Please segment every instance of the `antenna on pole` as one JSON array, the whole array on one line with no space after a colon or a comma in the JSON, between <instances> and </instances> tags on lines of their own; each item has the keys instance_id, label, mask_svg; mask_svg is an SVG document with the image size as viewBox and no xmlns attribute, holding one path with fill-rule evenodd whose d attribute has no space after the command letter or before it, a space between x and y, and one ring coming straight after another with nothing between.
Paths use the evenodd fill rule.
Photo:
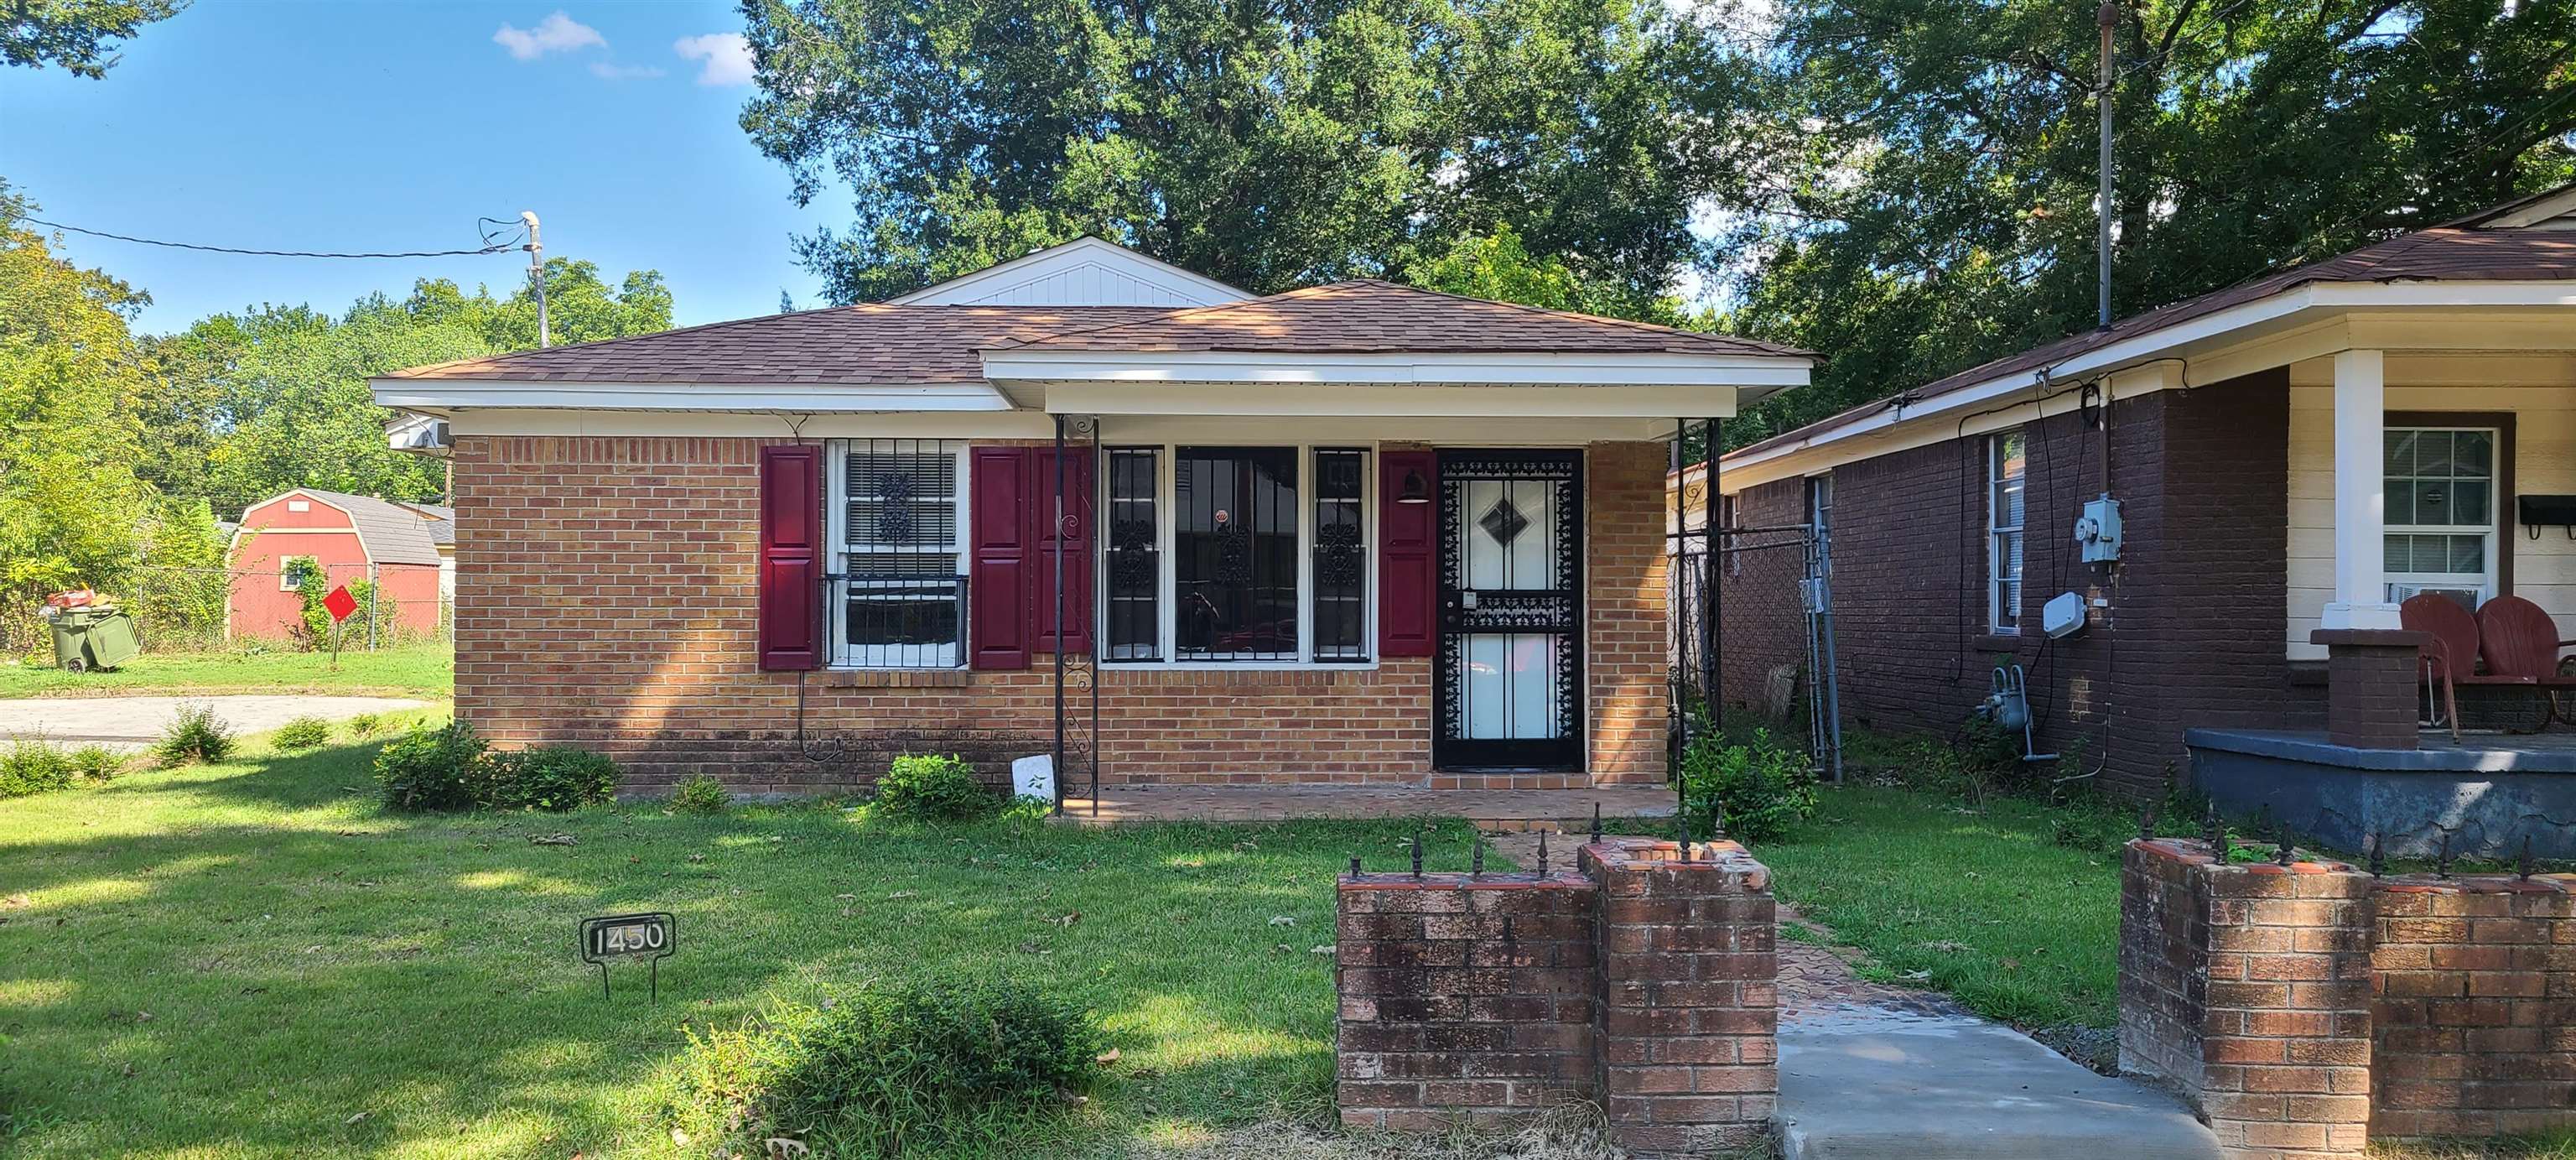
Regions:
<instances>
[{"instance_id":1,"label":"antenna on pole","mask_svg":"<svg viewBox=\"0 0 2576 1160\"><path fill-rule=\"evenodd\" d=\"M2096 14L2100 37L2096 99L2099 121L2099 189L2097 199L2097 240L2099 263L2097 286L2097 327L2108 330L2112 323L2113 108L2114 68L2114 31L2119 12L2117 0L2103 0Z\"/></svg>"},{"instance_id":2,"label":"antenna on pole","mask_svg":"<svg viewBox=\"0 0 2576 1160\"><path fill-rule=\"evenodd\" d=\"M551 346L550 323L543 267L538 216L532 211L523 211L521 219L528 232L528 240L524 247L530 254L530 273L539 309L540 349Z\"/></svg>"}]
</instances>

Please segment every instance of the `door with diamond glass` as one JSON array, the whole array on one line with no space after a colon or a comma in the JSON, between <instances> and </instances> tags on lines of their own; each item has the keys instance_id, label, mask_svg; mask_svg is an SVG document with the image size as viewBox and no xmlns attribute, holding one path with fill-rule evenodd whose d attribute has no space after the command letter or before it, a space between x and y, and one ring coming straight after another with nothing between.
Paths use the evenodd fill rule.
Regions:
<instances>
[{"instance_id":1,"label":"door with diamond glass","mask_svg":"<svg viewBox=\"0 0 2576 1160\"><path fill-rule=\"evenodd\" d=\"M1581 769L1583 756L1581 452L1458 450L1440 453L1438 574L1439 632L1434 665L1434 763L1442 769Z\"/></svg>"}]
</instances>

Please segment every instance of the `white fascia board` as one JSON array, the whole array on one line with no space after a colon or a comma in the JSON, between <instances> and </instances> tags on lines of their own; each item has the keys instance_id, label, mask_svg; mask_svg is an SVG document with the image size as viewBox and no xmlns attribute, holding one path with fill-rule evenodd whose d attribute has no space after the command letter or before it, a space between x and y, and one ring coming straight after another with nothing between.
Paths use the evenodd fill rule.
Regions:
<instances>
[{"instance_id":1,"label":"white fascia board","mask_svg":"<svg viewBox=\"0 0 2576 1160\"><path fill-rule=\"evenodd\" d=\"M1779 389L1807 384L1813 360L1804 356L1756 355L1509 353L1477 354L1341 354L1186 351L1115 352L1002 349L983 352L987 378L998 381L1035 379L1059 382L1270 384L1428 384L1717 386Z\"/></svg>"},{"instance_id":2,"label":"white fascia board","mask_svg":"<svg viewBox=\"0 0 2576 1160\"><path fill-rule=\"evenodd\" d=\"M1034 411L833 413L796 409L767 413L581 409L511 409L462 410L450 420L454 436L543 436L787 438L1043 439L1053 434L1053 417Z\"/></svg>"},{"instance_id":3,"label":"white fascia board","mask_svg":"<svg viewBox=\"0 0 2576 1160\"><path fill-rule=\"evenodd\" d=\"M1677 418L1732 417L1738 408L1736 386L1466 386L1279 384L1252 391L1233 383L1175 382L1055 382L1046 387L1045 406L1050 413L1145 416L1301 417L1314 416L1594 418L1652 418L1667 422Z\"/></svg>"},{"instance_id":4,"label":"white fascia board","mask_svg":"<svg viewBox=\"0 0 2576 1160\"><path fill-rule=\"evenodd\" d=\"M586 382L375 378L368 381L377 403L390 408L503 408L790 412L794 413L867 412L987 412L1012 410L1011 402L990 384L837 384L813 383L730 384Z\"/></svg>"}]
</instances>

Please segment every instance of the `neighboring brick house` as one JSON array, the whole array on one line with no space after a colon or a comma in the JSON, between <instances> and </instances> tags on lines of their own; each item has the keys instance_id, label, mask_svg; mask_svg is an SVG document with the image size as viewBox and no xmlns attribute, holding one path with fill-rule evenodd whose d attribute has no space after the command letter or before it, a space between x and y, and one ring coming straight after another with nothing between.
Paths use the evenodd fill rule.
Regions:
<instances>
[{"instance_id":1,"label":"neighboring brick house","mask_svg":"<svg viewBox=\"0 0 2576 1160\"><path fill-rule=\"evenodd\" d=\"M1987 693L1995 664L2026 666L2043 752L2077 747L2106 788L2152 794L2187 771L2186 729L2212 730L2203 753L2256 743L2220 731L2272 732L2281 741L2342 743L2336 762L2367 765L2351 749L2415 747L2414 637L2399 633L2398 602L2417 593L2445 593L2473 606L2506 594L2527 598L2576 629L2576 531L2518 515L2517 498L2576 494L2576 186L2173 305L1942 379L1727 453L1720 460L1721 521L1748 528L1810 522L1817 492L1831 496L1828 535L1840 698L1846 721L1870 728L1950 734ZM2125 537L2114 562L2086 562L2075 532L2086 503L2107 494L2119 502ZM1751 704L1765 667L1804 660L1741 646L1719 650L1728 698ZM1798 615L1795 592L1732 590L1722 621ZM2043 604L2070 591L2085 602L2084 628L2057 640L2043 633ZM2327 687L2329 658L2390 657L2377 676ZM2535 768L2527 756L2458 759L2457 770ZM1697 497L1696 467L1673 482Z\"/></svg>"},{"instance_id":2,"label":"neighboring brick house","mask_svg":"<svg viewBox=\"0 0 2576 1160\"><path fill-rule=\"evenodd\" d=\"M443 560L438 531L445 522L429 513L443 509L410 506L370 497L301 487L249 506L232 533L228 557L233 571L228 602L228 635L235 638L288 639L303 618L303 584L318 583L324 591L353 582L376 583L381 598L394 604L389 623L400 631L428 636L441 626ZM289 566L296 560L310 563L310 571Z\"/></svg>"},{"instance_id":3,"label":"neighboring brick house","mask_svg":"<svg viewBox=\"0 0 2576 1160\"><path fill-rule=\"evenodd\" d=\"M1467 788L1662 781L1667 710L1661 488L1674 427L1807 380L1808 356L1780 346L1352 281L1261 298L1088 238L895 299L420 368L372 380L379 402L444 421L455 489L457 714L503 744L572 743L613 753L645 789L702 771L752 791L809 792L866 783L902 750L961 751L996 777L1010 758L1052 751L1063 730L1073 779L1096 767L1105 783L1346 783Z\"/></svg>"}]
</instances>

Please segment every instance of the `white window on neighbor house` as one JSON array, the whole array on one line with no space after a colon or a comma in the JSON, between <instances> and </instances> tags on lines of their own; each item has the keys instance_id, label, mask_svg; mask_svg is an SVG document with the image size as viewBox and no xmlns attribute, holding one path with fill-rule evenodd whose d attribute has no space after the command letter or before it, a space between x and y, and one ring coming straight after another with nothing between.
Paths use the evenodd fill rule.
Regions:
<instances>
[{"instance_id":1,"label":"white window on neighbor house","mask_svg":"<svg viewBox=\"0 0 2576 1160\"><path fill-rule=\"evenodd\" d=\"M2496 518L2498 428L2460 427L2389 428L2384 434L2385 577L2393 603L2430 591L2449 595L2472 609L2497 594L2499 570Z\"/></svg>"},{"instance_id":2,"label":"white window on neighbor house","mask_svg":"<svg viewBox=\"0 0 2576 1160\"><path fill-rule=\"evenodd\" d=\"M964 664L966 619L965 446L961 441L922 439L850 439L831 442L826 534L830 549L827 602L834 666L859 668L954 668Z\"/></svg>"},{"instance_id":3,"label":"white window on neighbor house","mask_svg":"<svg viewBox=\"0 0 2576 1160\"><path fill-rule=\"evenodd\" d=\"M1167 445L1115 447L1103 451L1105 505L1100 646L1107 663L1363 664L1372 658L1374 476L1370 449L1353 447L1258 447Z\"/></svg>"},{"instance_id":4,"label":"white window on neighbor house","mask_svg":"<svg viewBox=\"0 0 2576 1160\"><path fill-rule=\"evenodd\" d=\"M2018 633L2022 599L2026 474L2026 432L2017 429L1989 436L1987 451L1987 494L1989 630L1998 633Z\"/></svg>"},{"instance_id":5,"label":"white window on neighbor house","mask_svg":"<svg viewBox=\"0 0 2576 1160\"><path fill-rule=\"evenodd\" d=\"M279 561L280 590L287 592L301 592L308 581L318 582L323 578L317 557L306 555L282 556Z\"/></svg>"}]
</instances>

